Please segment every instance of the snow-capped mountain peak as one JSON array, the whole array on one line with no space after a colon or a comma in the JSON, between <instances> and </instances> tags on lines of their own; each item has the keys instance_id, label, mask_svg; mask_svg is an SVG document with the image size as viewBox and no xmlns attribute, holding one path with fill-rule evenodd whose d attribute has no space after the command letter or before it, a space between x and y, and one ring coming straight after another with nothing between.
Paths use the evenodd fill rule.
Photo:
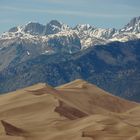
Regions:
<instances>
[{"instance_id":1,"label":"snow-capped mountain peak","mask_svg":"<svg viewBox=\"0 0 140 140\"><path fill-rule=\"evenodd\" d=\"M45 28L45 26L39 23L33 22L29 22L29 23L25 25L23 30L26 34L27 33L34 35L39 35L43 34L43 32Z\"/></svg>"},{"instance_id":2,"label":"snow-capped mountain peak","mask_svg":"<svg viewBox=\"0 0 140 140\"><path fill-rule=\"evenodd\" d=\"M133 33L131 32L136 33L140 33L140 16L138 17L136 17L131 20L130 21L127 25L123 26L125 27L120 30L122 32L129 32Z\"/></svg>"},{"instance_id":3,"label":"snow-capped mountain peak","mask_svg":"<svg viewBox=\"0 0 140 140\"><path fill-rule=\"evenodd\" d=\"M91 29L93 29L93 27L91 25L87 24L78 24L74 29L79 31L83 31Z\"/></svg>"},{"instance_id":4,"label":"snow-capped mountain peak","mask_svg":"<svg viewBox=\"0 0 140 140\"><path fill-rule=\"evenodd\" d=\"M45 35L54 34L55 34L62 31L69 30L70 28L68 25L64 24L63 23L56 20L53 20L49 22L46 26L44 33Z\"/></svg>"}]
</instances>

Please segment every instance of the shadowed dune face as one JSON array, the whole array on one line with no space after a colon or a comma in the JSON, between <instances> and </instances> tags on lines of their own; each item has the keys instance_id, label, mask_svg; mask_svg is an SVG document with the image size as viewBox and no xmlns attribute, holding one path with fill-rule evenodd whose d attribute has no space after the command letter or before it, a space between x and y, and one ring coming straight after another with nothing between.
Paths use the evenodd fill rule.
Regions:
<instances>
[{"instance_id":1,"label":"shadowed dune face","mask_svg":"<svg viewBox=\"0 0 140 140\"><path fill-rule=\"evenodd\" d=\"M12 125L5 121L1 120L1 123L4 128L5 132L6 135L15 136L24 136L25 131L23 131L23 130Z\"/></svg>"},{"instance_id":2,"label":"shadowed dune face","mask_svg":"<svg viewBox=\"0 0 140 140\"><path fill-rule=\"evenodd\" d=\"M60 115L65 117L71 120L73 120L84 117L88 116L89 115L73 107L69 106L65 103L63 101L59 101L59 106L55 108L55 112L59 113Z\"/></svg>"},{"instance_id":3,"label":"shadowed dune face","mask_svg":"<svg viewBox=\"0 0 140 140\"><path fill-rule=\"evenodd\" d=\"M0 95L0 140L64 140L140 140L140 108L139 104L132 102L127 101L123 99L113 96L101 89L96 86L81 80L77 80L62 86L55 88L49 86L45 84L38 84L28 88L23 89L4 95Z\"/></svg>"}]
</instances>

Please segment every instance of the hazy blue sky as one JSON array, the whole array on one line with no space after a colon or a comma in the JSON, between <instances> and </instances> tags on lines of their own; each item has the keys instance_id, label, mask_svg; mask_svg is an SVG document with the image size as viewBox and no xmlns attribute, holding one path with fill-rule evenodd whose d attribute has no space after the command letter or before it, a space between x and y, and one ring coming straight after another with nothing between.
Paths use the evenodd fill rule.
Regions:
<instances>
[{"instance_id":1,"label":"hazy blue sky","mask_svg":"<svg viewBox=\"0 0 140 140\"><path fill-rule=\"evenodd\" d=\"M119 28L126 24L132 17L140 16L140 0L0 0L0 33L4 31L6 31L11 27L18 25L22 25L30 21L37 21L43 24L45 24L48 22L52 19L56 19L66 23L70 25L71 26L73 26L79 23L81 24L88 23L95 26L100 27L106 27L104 28L114 27Z\"/></svg>"}]
</instances>

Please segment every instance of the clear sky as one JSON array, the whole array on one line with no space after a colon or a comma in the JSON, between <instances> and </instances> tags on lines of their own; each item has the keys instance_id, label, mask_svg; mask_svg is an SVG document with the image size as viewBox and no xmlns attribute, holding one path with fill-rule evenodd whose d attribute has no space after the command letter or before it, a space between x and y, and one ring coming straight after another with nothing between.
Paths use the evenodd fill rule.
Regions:
<instances>
[{"instance_id":1,"label":"clear sky","mask_svg":"<svg viewBox=\"0 0 140 140\"><path fill-rule=\"evenodd\" d=\"M140 16L140 0L0 0L0 33L6 31L10 28L14 26L20 25L24 25L30 21L36 21L45 24L50 21L50 20L55 19L59 20L71 26L73 26L77 24L84 24L88 23L95 26L105 28L115 27L116 28L120 28L126 24L132 18L138 16Z\"/></svg>"}]
</instances>

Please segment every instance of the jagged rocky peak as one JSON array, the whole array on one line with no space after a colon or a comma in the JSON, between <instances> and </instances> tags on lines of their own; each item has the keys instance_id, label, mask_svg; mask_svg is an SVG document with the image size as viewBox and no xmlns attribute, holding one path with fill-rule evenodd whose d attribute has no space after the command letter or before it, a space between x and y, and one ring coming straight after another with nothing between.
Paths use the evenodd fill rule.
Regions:
<instances>
[{"instance_id":1,"label":"jagged rocky peak","mask_svg":"<svg viewBox=\"0 0 140 140\"><path fill-rule=\"evenodd\" d=\"M8 30L10 31L7 32L17 32L18 31L18 27L14 27Z\"/></svg>"},{"instance_id":2,"label":"jagged rocky peak","mask_svg":"<svg viewBox=\"0 0 140 140\"><path fill-rule=\"evenodd\" d=\"M79 31L82 30L88 30L93 28L95 28L88 24L79 24L75 26L77 27L73 28Z\"/></svg>"},{"instance_id":3,"label":"jagged rocky peak","mask_svg":"<svg viewBox=\"0 0 140 140\"><path fill-rule=\"evenodd\" d=\"M25 25L24 30L25 33L29 33L33 35L38 35L43 34L45 27L45 26L39 23L35 22L29 22L29 23Z\"/></svg>"},{"instance_id":4,"label":"jagged rocky peak","mask_svg":"<svg viewBox=\"0 0 140 140\"><path fill-rule=\"evenodd\" d=\"M126 26L125 24L124 28L123 28L119 31L124 32L129 32L140 33L140 16L138 17L136 17L130 20L130 21Z\"/></svg>"},{"instance_id":5,"label":"jagged rocky peak","mask_svg":"<svg viewBox=\"0 0 140 140\"><path fill-rule=\"evenodd\" d=\"M23 30L23 26L14 26L16 27L12 27L11 30L10 28L8 32L11 33L15 33L24 31Z\"/></svg>"},{"instance_id":6,"label":"jagged rocky peak","mask_svg":"<svg viewBox=\"0 0 140 140\"><path fill-rule=\"evenodd\" d=\"M48 24L48 25L55 26L61 28L62 27L62 23L57 20L51 20Z\"/></svg>"},{"instance_id":7,"label":"jagged rocky peak","mask_svg":"<svg viewBox=\"0 0 140 140\"><path fill-rule=\"evenodd\" d=\"M45 35L54 34L55 34L61 31L68 30L69 28L69 26L65 24L63 24L63 23L56 20L51 20L46 26L45 31Z\"/></svg>"},{"instance_id":8,"label":"jagged rocky peak","mask_svg":"<svg viewBox=\"0 0 140 140\"><path fill-rule=\"evenodd\" d=\"M112 37L116 32L117 34L117 29L114 28L104 29L99 28L95 30L95 33L97 33L97 35L95 34L97 36L103 39L108 39L112 38Z\"/></svg>"},{"instance_id":9,"label":"jagged rocky peak","mask_svg":"<svg viewBox=\"0 0 140 140\"><path fill-rule=\"evenodd\" d=\"M140 24L140 16L138 17L136 17L131 20L130 21L127 25L128 27L132 27L140 25L139 22Z\"/></svg>"}]
</instances>

